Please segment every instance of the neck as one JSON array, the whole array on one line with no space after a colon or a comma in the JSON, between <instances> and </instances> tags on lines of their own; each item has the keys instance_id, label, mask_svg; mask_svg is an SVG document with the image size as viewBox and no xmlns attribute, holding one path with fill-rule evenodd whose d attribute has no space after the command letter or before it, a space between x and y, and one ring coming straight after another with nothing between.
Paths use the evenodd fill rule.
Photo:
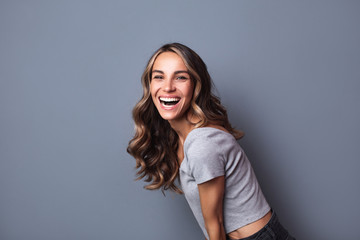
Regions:
<instances>
[{"instance_id":1,"label":"neck","mask_svg":"<svg viewBox=\"0 0 360 240\"><path fill-rule=\"evenodd\" d=\"M174 131L178 134L180 142L183 145L186 138L189 133L194 129L194 125L192 119L189 117L188 119L184 118L179 119L175 120L171 120L169 121L170 125Z\"/></svg>"}]
</instances>

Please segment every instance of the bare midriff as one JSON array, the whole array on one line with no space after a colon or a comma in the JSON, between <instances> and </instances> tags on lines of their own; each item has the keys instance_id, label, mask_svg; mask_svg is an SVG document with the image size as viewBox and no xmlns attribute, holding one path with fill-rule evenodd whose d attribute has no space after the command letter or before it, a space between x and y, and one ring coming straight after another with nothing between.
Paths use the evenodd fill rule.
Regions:
<instances>
[{"instance_id":1,"label":"bare midriff","mask_svg":"<svg viewBox=\"0 0 360 240\"><path fill-rule=\"evenodd\" d=\"M231 239L239 239L248 237L254 234L260 230L268 223L270 219L272 214L270 210L265 216L258 220L240 228L232 232L227 234L230 238Z\"/></svg>"}]
</instances>

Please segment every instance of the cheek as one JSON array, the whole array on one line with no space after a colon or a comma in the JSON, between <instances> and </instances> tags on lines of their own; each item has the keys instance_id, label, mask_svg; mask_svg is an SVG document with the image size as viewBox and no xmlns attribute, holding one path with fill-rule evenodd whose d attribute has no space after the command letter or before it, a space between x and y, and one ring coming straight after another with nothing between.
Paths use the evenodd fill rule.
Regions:
<instances>
[{"instance_id":1,"label":"cheek","mask_svg":"<svg viewBox=\"0 0 360 240\"><path fill-rule=\"evenodd\" d=\"M151 98L153 102L155 105L157 104L156 95L159 89L159 88L160 87L155 84L150 84L150 92Z\"/></svg>"},{"instance_id":2,"label":"cheek","mask_svg":"<svg viewBox=\"0 0 360 240\"><path fill-rule=\"evenodd\" d=\"M154 84L150 84L150 93L153 98L156 93L156 90Z\"/></svg>"},{"instance_id":3,"label":"cheek","mask_svg":"<svg viewBox=\"0 0 360 240\"><path fill-rule=\"evenodd\" d=\"M191 100L193 96L193 92L194 88L193 89L193 84L190 84L186 89L186 95L189 100Z\"/></svg>"}]
</instances>

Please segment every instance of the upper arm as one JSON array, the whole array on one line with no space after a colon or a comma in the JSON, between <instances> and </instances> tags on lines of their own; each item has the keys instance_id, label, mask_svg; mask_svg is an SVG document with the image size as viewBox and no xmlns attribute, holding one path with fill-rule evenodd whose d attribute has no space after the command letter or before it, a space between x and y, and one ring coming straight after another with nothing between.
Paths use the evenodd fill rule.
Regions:
<instances>
[{"instance_id":1,"label":"upper arm","mask_svg":"<svg viewBox=\"0 0 360 240\"><path fill-rule=\"evenodd\" d=\"M208 139L196 138L191 143L187 150L187 155L189 159L189 165L190 173L193 177L195 181L198 185L208 182L213 179L220 176L225 175L225 162L222 149L212 141Z\"/></svg>"},{"instance_id":2,"label":"upper arm","mask_svg":"<svg viewBox=\"0 0 360 240\"><path fill-rule=\"evenodd\" d=\"M201 207L205 223L206 226L215 222L222 224L223 220L223 202L224 192L225 178L224 176L220 176L203 183L199 184L198 185Z\"/></svg>"}]
</instances>

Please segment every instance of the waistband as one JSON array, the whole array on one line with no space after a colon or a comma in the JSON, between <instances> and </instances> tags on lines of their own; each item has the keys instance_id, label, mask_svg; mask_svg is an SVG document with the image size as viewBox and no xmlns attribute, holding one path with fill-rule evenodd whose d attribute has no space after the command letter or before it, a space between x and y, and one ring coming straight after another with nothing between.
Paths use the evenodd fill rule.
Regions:
<instances>
[{"instance_id":1,"label":"waistband","mask_svg":"<svg viewBox=\"0 0 360 240\"><path fill-rule=\"evenodd\" d=\"M253 240L255 239L262 234L265 234L267 232L266 234L271 235L274 237L277 236L284 236L288 235L288 233L286 229L281 225L277 216L275 212L272 209L272 215L269 221L264 227L254 234L250 236L245 238L237 239L238 240ZM226 238L228 240L236 240L234 239L230 239L227 235Z\"/></svg>"}]
</instances>

